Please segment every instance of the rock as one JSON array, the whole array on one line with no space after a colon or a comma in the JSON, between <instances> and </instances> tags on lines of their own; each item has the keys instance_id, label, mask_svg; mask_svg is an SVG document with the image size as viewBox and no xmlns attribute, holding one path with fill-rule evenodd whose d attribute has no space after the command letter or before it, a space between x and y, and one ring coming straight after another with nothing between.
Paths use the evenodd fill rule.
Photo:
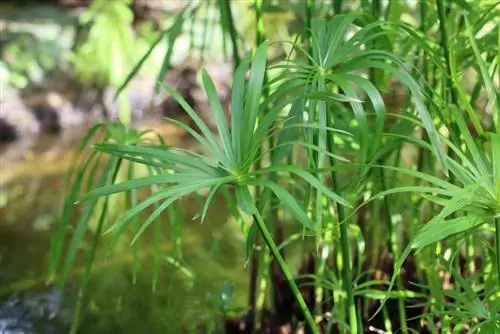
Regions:
<instances>
[{"instance_id":1,"label":"rock","mask_svg":"<svg viewBox=\"0 0 500 334\"><path fill-rule=\"evenodd\" d=\"M11 141L28 134L34 134L38 132L40 127L36 118L29 108L24 103L18 94L8 93L0 101L0 118L5 125L7 131L10 127L16 134L15 138L10 134ZM4 132L2 128L2 137L3 137L9 134ZM6 90L9 91L8 87Z\"/></svg>"},{"instance_id":2,"label":"rock","mask_svg":"<svg viewBox=\"0 0 500 334\"><path fill-rule=\"evenodd\" d=\"M68 315L68 310L62 308L63 295L61 291L57 289L53 289L45 292L26 295L18 293L12 295L6 300L0 303L0 333L17 333L21 334L36 333L66 333L69 327L71 319Z\"/></svg>"},{"instance_id":3,"label":"rock","mask_svg":"<svg viewBox=\"0 0 500 334\"><path fill-rule=\"evenodd\" d=\"M172 68L167 74L164 82L173 87L186 101L192 108L196 108L195 90L199 89L197 82L197 73L195 69L190 67L186 67L182 68ZM159 107L159 110L163 117L178 118L187 116L187 114L177 101L170 96L168 96L163 101Z\"/></svg>"},{"instance_id":4,"label":"rock","mask_svg":"<svg viewBox=\"0 0 500 334\"><path fill-rule=\"evenodd\" d=\"M204 120L208 126L215 129L215 124L206 93L200 82L198 75L202 67L206 70L213 82L226 115L226 119L229 123L230 101L230 83L232 76L232 64L210 63L202 65L195 61L189 61L177 68L173 68L168 71L164 81L178 91L186 101ZM188 125L194 125L185 111L171 96L167 96L156 110L160 112L164 117L188 119Z\"/></svg>"},{"instance_id":5,"label":"rock","mask_svg":"<svg viewBox=\"0 0 500 334\"><path fill-rule=\"evenodd\" d=\"M154 106L159 105L164 94L162 89L157 97L154 92L155 78L153 77L142 75L138 75L131 80L122 94L126 94L128 103L132 114L131 116L132 120L137 120L142 119L147 111L152 110ZM112 120L118 120L121 106L119 99L114 100L117 89L112 87L105 88L103 100L105 106L109 113L109 118Z\"/></svg>"},{"instance_id":6,"label":"rock","mask_svg":"<svg viewBox=\"0 0 500 334\"><path fill-rule=\"evenodd\" d=\"M60 133L61 129L60 118L58 113L53 107L49 106L38 106L33 109L33 112L37 120L39 121L41 130L46 133L55 134Z\"/></svg>"}]
</instances>

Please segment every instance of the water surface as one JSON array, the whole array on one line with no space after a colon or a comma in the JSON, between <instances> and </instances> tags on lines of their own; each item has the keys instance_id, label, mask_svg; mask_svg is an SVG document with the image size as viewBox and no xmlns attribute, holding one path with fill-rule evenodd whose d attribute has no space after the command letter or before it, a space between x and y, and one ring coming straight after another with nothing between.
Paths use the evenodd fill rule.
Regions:
<instances>
[{"instance_id":1,"label":"water surface","mask_svg":"<svg viewBox=\"0 0 500 334\"><path fill-rule=\"evenodd\" d=\"M228 282L234 287L234 307L244 307L246 299L247 271L244 267L244 242L238 225L234 219L228 219L226 204L220 200L215 202L204 224L191 219L200 204L193 198L183 201L180 208L184 213L182 252L182 267L177 267L171 263L178 255L170 241L171 230L167 215L160 220L163 237L160 245L162 258L156 291L152 290L152 241L148 235L141 239L136 254L125 241L117 246L116 251L107 258L104 252L99 253L89 289L82 318L81 333L172 333L199 332L198 323L213 324L222 319L217 306L217 301ZM64 188L64 177L72 156L72 151L83 131L66 134L66 141L59 138L43 137L2 148L2 165L0 199L0 296L2 303L0 310L0 326L8 333L15 333L14 329L18 329L20 333L66 333L72 317L76 293L81 277L85 252L81 252L69 284L63 292L45 284L48 265L51 231L60 214ZM166 125L156 126L169 143L190 145L177 129ZM89 249L90 239L84 244L84 249Z\"/></svg>"}]
</instances>

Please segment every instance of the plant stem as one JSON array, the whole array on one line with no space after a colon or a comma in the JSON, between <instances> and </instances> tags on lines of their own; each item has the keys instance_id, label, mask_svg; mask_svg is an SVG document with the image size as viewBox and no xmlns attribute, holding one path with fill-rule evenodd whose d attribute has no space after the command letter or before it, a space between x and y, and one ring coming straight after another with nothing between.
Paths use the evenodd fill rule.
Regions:
<instances>
[{"instance_id":1,"label":"plant stem","mask_svg":"<svg viewBox=\"0 0 500 334\"><path fill-rule=\"evenodd\" d=\"M263 14L262 16L263 10L262 6L263 4L263 0L255 0L256 25L256 44L257 46L264 42L265 38L265 31L264 27Z\"/></svg>"},{"instance_id":2,"label":"plant stem","mask_svg":"<svg viewBox=\"0 0 500 334\"><path fill-rule=\"evenodd\" d=\"M211 1L210 0L206 0L205 2L206 8L205 7L206 12L205 16L203 20L203 29L204 29L201 47L200 48L200 61L202 65L204 62L205 55L205 51L207 44L208 34L209 28L208 30L209 22L211 5Z\"/></svg>"},{"instance_id":3,"label":"plant stem","mask_svg":"<svg viewBox=\"0 0 500 334\"><path fill-rule=\"evenodd\" d=\"M315 323L312 315L306 304L304 299L301 294L287 265L286 264L273 240L271 235L263 219L258 210L255 210L255 214L253 215L254 221L257 225L262 236L275 261L276 261L287 281L292 292L298 303L300 308L304 315L307 323L313 334L320 334Z\"/></svg>"},{"instance_id":4,"label":"plant stem","mask_svg":"<svg viewBox=\"0 0 500 334\"><path fill-rule=\"evenodd\" d=\"M341 14L342 10L342 0L332 0L333 4L334 12L335 15L337 15Z\"/></svg>"},{"instance_id":5,"label":"plant stem","mask_svg":"<svg viewBox=\"0 0 500 334\"><path fill-rule=\"evenodd\" d=\"M239 49L238 48L237 33L232 15L232 12L230 4L230 0L219 0L219 4L220 8L221 16L223 23L228 31L230 36L233 52L234 69L238 68L240 61Z\"/></svg>"},{"instance_id":6,"label":"plant stem","mask_svg":"<svg viewBox=\"0 0 500 334\"><path fill-rule=\"evenodd\" d=\"M357 321L356 307L354 301L354 297L352 289L352 275L350 265L351 265L349 240L348 231L348 223L345 219L344 207L337 203L336 207L338 215L338 220L340 224L340 235L342 264L343 286L346 293L346 300L347 302L346 307L351 333L357 333L358 324ZM333 171L331 173L333 188L337 190L340 189L340 184L338 174ZM334 138L333 133L328 136L328 152L334 154L335 148ZM327 117L327 127L333 127L331 117ZM330 155L330 163L332 167L336 164L335 159Z\"/></svg>"},{"instance_id":7,"label":"plant stem","mask_svg":"<svg viewBox=\"0 0 500 334\"><path fill-rule=\"evenodd\" d=\"M445 9L443 5L443 0L436 0L436 3L438 12L440 33L441 33L441 43L443 51L446 64L446 78L445 83L449 85L451 101L451 103L458 107L459 106L458 101L459 101L456 90L454 88L454 83L452 79L452 60L450 54L449 44L448 37L449 39L446 23L446 16ZM457 145L459 142L459 130L457 125L455 121L452 121L450 125L451 138ZM455 155L456 154L452 151L449 152L450 158L454 159ZM442 120L443 122L446 120Z\"/></svg>"},{"instance_id":8,"label":"plant stem","mask_svg":"<svg viewBox=\"0 0 500 334\"><path fill-rule=\"evenodd\" d=\"M443 5L442 0L437 0L436 3L438 11L439 22L441 37L441 41L445 59L447 67L447 75L448 75L447 79L450 89L453 85L451 77L451 73L450 69L452 65L451 63L451 59L449 51L448 34L446 23L446 17L445 10ZM451 88L450 92L452 102L458 101L458 97L455 90Z\"/></svg>"},{"instance_id":9,"label":"plant stem","mask_svg":"<svg viewBox=\"0 0 500 334\"><path fill-rule=\"evenodd\" d=\"M259 259L257 254L253 254L251 258L250 271L250 279L248 301L250 321L250 325L249 332L252 332L261 325L258 322L257 301L257 296L259 276Z\"/></svg>"},{"instance_id":10,"label":"plant stem","mask_svg":"<svg viewBox=\"0 0 500 334\"><path fill-rule=\"evenodd\" d=\"M381 5L381 1L379 0L372 0L372 13L375 20L379 20L380 18L381 12L382 10Z\"/></svg>"},{"instance_id":11,"label":"plant stem","mask_svg":"<svg viewBox=\"0 0 500 334\"><path fill-rule=\"evenodd\" d=\"M261 321L260 322L261 311L257 301L262 293L261 284L258 283L262 281L262 258L263 260L262 251L260 245L260 238L257 236L255 244L257 251L251 256L250 271L249 299L248 301L250 312L250 327L249 331L252 332L260 329ZM254 44L259 45L263 39L262 33L262 29L260 28L262 7L262 0L255 0L256 28L255 36L256 40ZM255 164L255 168L258 169L261 163L259 159ZM259 196L260 188L256 188L256 196ZM255 224L255 217L253 222Z\"/></svg>"},{"instance_id":12,"label":"plant stem","mask_svg":"<svg viewBox=\"0 0 500 334\"><path fill-rule=\"evenodd\" d=\"M387 225L388 230L389 238L388 246L393 255L394 260L398 256L399 252L397 243L396 239L397 239L393 221L392 216L390 205L388 201L388 196L384 196L383 202ZM405 304L403 298L398 298L397 302L398 306L400 324L402 333L408 333ZM380 175L380 179L382 187L382 191L388 190L387 189L384 170L381 167L379 170ZM403 285L400 274L396 279L396 288L399 290L403 289Z\"/></svg>"},{"instance_id":13,"label":"plant stem","mask_svg":"<svg viewBox=\"0 0 500 334\"><path fill-rule=\"evenodd\" d=\"M498 217L496 218L495 219L495 226L496 238L495 242L496 246L496 256L497 264L496 262L497 268L497 274L498 286L500 286L500 218Z\"/></svg>"},{"instance_id":14,"label":"plant stem","mask_svg":"<svg viewBox=\"0 0 500 334\"><path fill-rule=\"evenodd\" d=\"M252 264L257 267L252 269L252 274L258 274L255 278L254 287L256 291L253 296L256 300L252 300L254 311L252 314L254 327L253 329L259 331L262 323L263 311L270 286L270 268L271 260L269 253L260 249ZM264 42L266 37L263 16L263 0L255 0L255 12L256 26L255 37L257 46ZM274 198L273 194L270 194L271 212L267 220L272 230L275 223L274 217L278 217L278 207L273 205ZM262 99L266 100L269 95L268 76L265 70L263 81ZM262 198L266 196L262 192L266 192L259 187L256 187L255 198ZM262 160L260 157L254 164L256 170L262 169ZM260 122L261 118L266 114L269 109L265 104L257 122ZM270 136L268 141L270 149L274 147L273 136ZM262 202L258 205L262 212L266 203ZM262 148L259 147L257 155L261 157ZM256 246L261 244L260 238L256 238ZM277 291L276 286L273 291Z\"/></svg>"},{"instance_id":15,"label":"plant stem","mask_svg":"<svg viewBox=\"0 0 500 334\"><path fill-rule=\"evenodd\" d=\"M313 0L306 0L305 3L306 7L305 8L305 26L306 24L304 31L305 34L304 39L305 50L307 50L307 53L311 55L312 54L310 49L311 45L311 38L312 20L313 4ZM308 59L308 63L310 64L312 60Z\"/></svg>"}]
</instances>

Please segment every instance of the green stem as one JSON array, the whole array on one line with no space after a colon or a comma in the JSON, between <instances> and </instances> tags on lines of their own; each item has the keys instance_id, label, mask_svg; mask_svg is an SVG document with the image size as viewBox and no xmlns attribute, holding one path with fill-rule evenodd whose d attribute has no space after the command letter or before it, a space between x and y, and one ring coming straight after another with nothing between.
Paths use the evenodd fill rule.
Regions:
<instances>
[{"instance_id":1,"label":"green stem","mask_svg":"<svg viewBox=\"0 0 500 334\"><path fill-rule=\"evenodd\" d=\"M437 7L439 20L439 24L441 36L441 43L443 51L446 64L446 83L450 89L451 103L455 105L455 106L459 106L459 101L457 93L454 88L454 84L452 78L452 60L450 55L448 30L446 24L446 16L445 9L443 4L443 0L436 0ZM452 120L450 125L451 135L452 140L457 144L459 143L459 130L456 122ZM449 154L452 159L455 157L455 153L451 150ZM442 121L445 122L444 118Z\"/></svg>"},{"instance_id":2,"label":"green stem","mask_svg":"<svg viewBox=\"0 0 500 334\"><path fill-rule=\"evenodd\" d=\"M219 0L220 9L222 21L225 23L225 26L229 33L231 41L233 52L234 69L238 68L240 61L240 57L238 47L237 32L235 27L230 4L230 0Z\"/></svg>"},{"instance_id":3,"label":"green stem","mask_svg":"<svg viewBox=\"0 0 500 334\"><path fill-rule=\"evenodd\" d=\"M496 238L495 242L496 246L496 256L497 264L496 262L497 268L497 274L498 286L500 286L500 218L496 217L498 218L495 218L495 224Z\"/></svg>"},{"instance_id":4,"label":"green stem","mask_svg":"<svg viewBox=\"0 0 500 334\"><path fill-rule=\"evenodd\" d=\"M304 32L305 33L304 40L305 49L310 56L312 53L310 49L311 45L311 36L312 22L313 4L313 0L306 0L305 5L306 5L305 10L305 22L306 26ZM308 63L310 64L312 60L308 59Z\"/></svg>"},{"instance_id":5,"label":"green stem","mask_svg":"<svg viewBox=\"0 0 500 334\"><path fill-rule=\"evenodd\" d=\"M341 14L342 10L342 0L332 0L333 2L334 14L337 15Z\"/></svg>"},{"instance_id":6,"label":"green stem","mask_svg":"<svg viewBox=\"0 0 500 334\"><path fill-rule=\"evenodd\" d=\"M264 42L265 38L265 34L263 17L262 13L263 11L262 5L263 7L263 0L255 0L255 4L256 24L256 44L257 46Z\"/></svg>"},{"instance_id":7,"label":"green stem","mask_svg":"<svg viewBox=\"0 0 500 334\"><path fill-rule=\"evenodd\" d=\"M446 93L445 87L448 86L450 93L450 99L449 100L445 94L444 101L449 102L459 108L460 108L459 100L453 79L453 65L450 53L448 32L446 23L447 15L451 10L451 3L447 3L447 7L445 8L442 0L437 0L436 2L438 13L442 47L446 64L446 76L443 82L443 93ZM455 115L450 121L450 125L446 124L444 119L442 120L450 129L450 137L453 142L458 145L460 144L460 131L454 117L462 117L462 115ZM451 237L449 243L459 250L457 238ZM456 152L450 149L448 153L450 159L455 160L456 158ZM450 183L455 184L456 178L455 174L450 174ZM455 259L456 265L459 266L459 258L458 255ZM451 219L456 216L455 212L450 215Z\"/></svg>"},{"instance_id":8,"label":"green stem","mask_svg":"<svg viewBox=\"0 0 500 334\"><path fill-rule=\"evenodd\" d=\"M399 253L398 247L396 239L397 239L396 233L394 229L394 223L392 218L392 214L389 202L388 201L388 196L384 196L383 203L385 212L389 237L389 248L393 255L393 259L397 257ZM401 326L401 333L408 333L405 304L403 298L398 298L398 304L399 318ZM387 187L384 170L381 167L379 170L381 183L382 187L382 191L386 191ZM396 279L396 287L399 291L403 288L402 280L399 274Z\"/></svg>"},{"instance_id":9,"label":"green stem","mask_svg":"<svg viewBox=\"0 0 500 334\"><path fill-rule=\"evenodd\" d=\"M252 269L252 275L257 275L257 277L252 277L254 287L257 291L251 295L254 300L251 300L255 311L251 313L254 330L259 331L262 323L263 311L270 287L269 280L269 275L271 259L268 252L260 250L252 262L252 266L257 267ZM263 0L255 0L255 9L256 29L255 33L256 45L259 45L264 42L266 37L265 33L263 15ZM274 218L278 216L278 206L273 206L274 196L270 193L271 212L267 219L272 231L274 226L279 226ZM262 99L266 100L269 95L268 77L267 71L264 73ZM264 191L260 187L256 187L256 198L261 198L265 197ZM255 170L262 169L262 159L258 159L255 163ZM259 117L259 123L262 116L266 114L269 109L265 104L262 113ZM273 136L269 136L268 142L270 148L274 147ZM259 147L257 155L261 157L262 148ZM257 237L256 244L258 245L262 242ZM259 208L263 208L265 205L259 205ZM278 239L279 244L282 240ZM274 173L271 178L275 177Z\"/></svg>"},{"instance_id":10,"label":"green stem","mask_svg":"<svg viewBox=\"0 0 500 334\"><path fill-rule=\"evenodd\" d=\"M260 331L264 319L263 318L264 313L263 312L265 306L266 298L268 294L269 284L269 272L270 260L269 253L261 249L257 255L256 253L257 277L257 282L255 298L255 310L252 314L254 317L254 328L256 331Z\"/></svg>"},{"instance_id":11,"label":"green stem","mask_svg":"<svg viewBox=\"0 0 500 334\"><path fill-rule=\"evenodd\" d=\"M207 44L208 34L209 28L208 30L209 22L211 5L211 1L210 0L206 0L205 2L206 6L205 10L206 10L205 16L203 20L203 30L204 28L202 42L200 49L200 61L202 65L204 62L205 55L205 51Z\"/></svg>"},{"instance_id":12,"label":"green stem","mask_svg":"<svg viewBox=\"0 0 500 334\"><path fill-rule=\"evenodd\" d=\"M447 68L447 79L450 89L453 85L451 78L451 65L452 67L451 59L449 51L448 32L446 24L446 18L445 9L443 5L443 0L437 0L436 3L438 11L440 31L441 35L441 41ZM456 91L453 89L450 90L451 99L454 103L458 101L458 97Z\"/></svg>"},{"instance_id":13,"label":"green stem","mask_svg":"<svg viewBox=\"0 0 500 334\"><path fill-rule=\"evenodd\" d=\"M316 193L316 198L312 201L315 205L313 211L313 215L315 223L321 229L325 232L316 236L316 246L320 254L316 261L318 264L316 274L320 280L323 276L325 271L326 261L328 257L322 257L326 247L326 249L330 248L326 242L331 242L332 239L329 235L331 231L329 228L324 228L324 222L323 218L324 206L323 202L324 198L322 191L318 190ZM315 165L317 169L320 169L326 167L326 155L322 153L327 151L327 131L325 130L327 126L327 106L325 101L318 101L317 105L312 103L312 107L315 112L315 118L317 118L317 123L320 127L317 134L317 141L315 144L319 147L322 152L318 152L315 156ZM316 310L321 311L320 309L323 298L323 288L319 283L316 289ZM325 81L324 77L319 77L317 80L317 91L325 91ZM317 173L317 178L321 183L325 183L325 177L324 173ZM329 249L327 253L331 253Z\"/></svg>"},{"instance_id":14,"label":"green stem","mask_svg":"<svg viewBox=\"0 0 500 334\"><path fill-rule=\"evenodd\" d=\"M275 261L276 261L286 280L299 305L299 306L305 317L307 323L313 334L319 334L319 332L312 315L305 302L299 290L289 269L281 255L276 244L275 244L269 231L262 217L259 212L255 208L255 214L253 215L254 221L257 225L262 236Z\"/></svg>"},{"instance_id":15,"label":"green stem","mask_svg":"<svg viewBox=\"0 0 500 334\"><path fill-rule=\"evenodd\" d=\"M343 287L345 291L347 304L346 307L351 333L357 333L358 325L357 320L356 307L354 301L354 295L352 289L352 275L350 265L351 265L349 240L348 231L348 223L345 219L344 207L337 203L336 207L338 215L338 220L340 224L340 235L341 249L342 265ZM328 152L334 154L335 146L333 134L328 136ZM339 185L340 185L338 174L332 171L331 175L334 189L340 189ZM327 117L327 127L333 127L331 117ZM333 167L336 163L335 159L330 155L330 163Z\"/></svg>"},{"instance_id":16,"label":"green stem","mask_svg":"<svg viewBox=\"0 0 500 334\"><path fill-rule=\"evenodd\" d=\"M375 20L379 20L382 11L381 2L380 0L372 0L372 13Z\"/></svg>"}]
</instances>

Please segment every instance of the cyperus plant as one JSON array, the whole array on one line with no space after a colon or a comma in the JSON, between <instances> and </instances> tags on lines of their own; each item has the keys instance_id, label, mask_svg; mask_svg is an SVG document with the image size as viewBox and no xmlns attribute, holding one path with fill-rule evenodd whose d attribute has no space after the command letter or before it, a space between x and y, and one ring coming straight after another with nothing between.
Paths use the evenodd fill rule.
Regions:
<instances>
[{"instance_id":1,"label":"cyperus plant","mask_svg":"<svg viewBox=\"0 0 500 334\"><path fill-rule=\"evenodd\" d=\"M167 207L181 198L205 189L210 189L201 212L202 221L217 193L226 187L233 189L239 208L248 215L253 216L255 224L251 230L260 232L273 257L277 262L302 310L311 329L316 333L316 325L301 295L289 269L279 252L270 232L251 194L251 187L261 187L274 193L284 208L307 228L316 231L318 227L311 220L292 195L279 183L268 178L271 172L291 174L302 179L333 201L345 206L351 206L348 202L328 188L307 171L292 165L278 164L252 169L256 160L261 158L258 154L262 144L273 131L272 125L281 109L276 107L260 119L261 96L266 68L267 43L263 43L257 48L253 60L250 53L245 57L236 71L232 88L231 125L229 129L224 112L212 81L206 72L202 73L203 83L216 124L220 142L201 118L186 102L180 95L169 86L164 87L179 103L191 117L201 133L177 121L171 120L182 127L199 142L204 151L203 155L180 148L163 149L145 146L107 143L95 145L95 149L125 159L129 159L159 168L169 169L169 173L142 178L96 189L83 197L84 201L155 184L162 187L158 191L121 216L107 231L114 233L113 244L128 226L129 221L141 211L158 202L162 202L143 224L133 239L133 243ZM250 75L247 83L245 76L251 64ZM251 244L254 233L249 233L248 243Z\"/></svg>"},{"instance_id":2,"label":"cyperus plant","mask_svg":"<svg viewBox=\"0 0 500 334\"><path fill-rule=\"evenodd\" d=\"M299 51L304 51L308 60L307 64L294 60L284 64L278 64L274 68L285 69L273 82L281 84L272 96L280 98L287 93L297 92L304 96L299 109L306 111L307 115L301 125L305 129L303 140L309 149L307 161L310 170L316 171L316 177L323 183L327 184L325 168L331 166L332 188L358 199L373 177L378 178L371 165L384 163L383 154L387 154L387 142L383 136L386 125L387 112L382 95L382 88L364 76L369 71L378 71L396 78L410 91L415 103L414 109L422 121L421 125L429 137L433 151L446 171L446 158L437 129L425 104L421 87L413 77L404 60L392 51L389 36L403 34L384 22L373 21L357 12L347 14L335 15L331 20L315 19L311 21L309 51L298 47ZM335 265L346 298L334 295L336 313L343 314L352 332L360 331L354 296L353 253L349 233L350 213L341 206L337 207L324 202L324 195L321 190L311 189L308 201L314 222L322 231L322 235L318 236L317 245L322 255L316 277L321 280L327 263L335 252L339 253L342 260ZM345 177L340 170L342 163L334 159L338 151L355 157L356 164L350 164L350 168L360 168L355 177ZM336 127L351 133L357 149L348 148L335 144L346 138L337 131L328 131ZM320 285L316 292L317 310L322 302L323 292ZM338 228L340 247L336 247L337 240L333 235ZM396 151L397 145L391 148L389 155ZM346 37L352 29L356 29L352 36Z\"/></svg>"}]
</instances>

